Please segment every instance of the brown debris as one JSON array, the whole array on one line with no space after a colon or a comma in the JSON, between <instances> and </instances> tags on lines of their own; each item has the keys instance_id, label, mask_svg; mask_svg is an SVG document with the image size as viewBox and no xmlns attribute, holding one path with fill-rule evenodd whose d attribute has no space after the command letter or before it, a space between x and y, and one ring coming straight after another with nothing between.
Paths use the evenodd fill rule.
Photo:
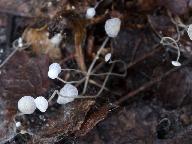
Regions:
<instances>
[{"instance_id":1,"label":"brown debris","mask_svg":"<svg viewBox=\"0 0 192 144\"><path fill-rule=\"evenodd\" d=\"M54 45L48 37L49 34L47 30L46 26L43 27L39 29L28 28L26 29L25 30L22 37L26 42L27 43L32 47L32 52L38 55L46 54L49 55L50 58L54 60L57 59L61 59L62 55L60 50L59 47Z\"/></svg>"}]
</instances>

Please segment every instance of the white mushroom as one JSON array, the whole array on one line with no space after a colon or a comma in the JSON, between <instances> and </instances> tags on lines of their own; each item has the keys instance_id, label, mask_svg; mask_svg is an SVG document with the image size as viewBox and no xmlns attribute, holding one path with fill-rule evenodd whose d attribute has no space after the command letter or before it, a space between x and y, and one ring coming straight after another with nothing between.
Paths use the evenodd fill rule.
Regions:
<instances>
[{"instance_id":1,"label":"white mushroom","mask_svg":"<svg viewBox=\"0 0 192 144\"><path fill-rule=\"evenodd\" d=\"M87 9L86 14L86 18L89 19L93 18L94 17L96 13L95 8L91 7Z\"/></svg>"},{"instance_id":2,"label":"white mushroom","mask_svg":"<svg viewBox=\"0 0 192 144\"><path fill-rule=\"evenodd\" d=\"M21 47L19 48L23 47L23 40L20 36L18 39L18 47Z\"/></svg>"},{"instance_id":3,"label":"white mushroom","mask_svg":"<svg viewBox=\"0 0 192 144\"><path fill-rule=\"evenodd\" d=\"M48 106L48 102L44 97L40 96L38 97L34 100L37 108L38 109L42 112L45 112L47 110Z\"/></svg>"},{"instance_id":4,"label":"white mushroom","mask_svg":"<svg viewBox=\"0 0 192 144\"><path fill-rule=\"evenodd\" d=\"M76 96L78 96L78 91L76 87L70 84L65 84L65 85L60 91L60 96L58 96L57 103L60 104L65 104L71 102L75 99ZM66 97L61 97L64 96Z\"/></svg>"},{"instance_id":5,"label":"white mushroom","mask_svg":"<svg viewBox=\"0 0 192 144\"><path fill-rule=\"evenodd\" d=\"M23 96L18 102L18 108L21 113L26 114L31 114L35 111L36 107L36 105L34 101L34 98L30 96Z\"/></svg>"},{"instance_id":6,"label":"white mushroom","mask_svg":"<svg viewBox=\"0 0 192 144\"><path fill-rule=\"evenodd\" d=\"M121 22L122 21L118 18L110 18L112 19L108 19L105 23L105 29L106 33L108 36L113 38L117 36L120 30Z\"/></svg>"},{"instance_id":7,"label":"white mushroom","mask_svg":"<svg viewBox=\"0 0 192 144\"><path fill-rule=\"evenodd\" d=\"M62 35L59 33L58 33L54 35L50 40L52 44L56 47L58 47L62 40Z\"/></svg>"},{"instance_id":8,"label":"white mushroom","mask_svg":"<svg viewBox=\"0 0 192 144\"><path fill-rule=\"evenodd\" d=\"M53 79L57 78L59 74L61 71L61 66L57 63L53 63L49 66L48 77L52 79Z\"/></svg>"},{"instance_id":9,"label":"white mushroom","mask_svg":"<svg viewBox=\"0 0 192 144\"><path fill-rule=\"evenodd\" d=\"M177 61L172 61L172 63L171 61L172 65L177 67L181 66L181 63Z\"/></svg>"},{"instance_id":10,"label":"white mushroom","mask_svg":"<svg viewBox=\"0 0 192 144\"><path fill-rule=\"evenodd\" d=\"M192 40L192 25L191 23L188 27L187 32L190 39Z\"/></svg>"},{"instance_id":11,"label":"white mushroom","mask_svg":"<svg viewBox=\"0 0 192 144\"><path fill-rule=\"evenodd\" d=\"M108 62L111 58L111 53L107 53L105 56L105 62Z\"/></svg>"},{"instance_id":12,"label":"white mushroom","mask_svg":"<svg viewBox=\"0 0 192 144\"><path fill-rule=\"evenodd\" d=\"M17 128L21 126L21 122L16 122L16 126Z\"/></svg>"}]
</instances>

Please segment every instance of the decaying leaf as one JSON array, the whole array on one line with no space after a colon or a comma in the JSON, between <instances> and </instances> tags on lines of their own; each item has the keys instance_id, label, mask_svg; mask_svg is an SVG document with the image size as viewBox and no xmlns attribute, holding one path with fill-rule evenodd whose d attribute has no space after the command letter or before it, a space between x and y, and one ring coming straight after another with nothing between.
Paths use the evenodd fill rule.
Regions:
<instances>
[{"instance_id":1,"label":"decaying leaf","mask_svg":"<svg viewBox=\"0 0 192 144\"><path fill-rule=\"evenodd\" d=\"M5 67L1 70L0 79L0 89L1 93L0 98L0 106L1 110L0 119L1 126L0 131L0 141L5 141L3 140L9 139L16 134L14 130L15 128L14 118L17 112L17 102L22 96L27 95L31 95L33 96L40 95L46 92L47 88L49 87L50 81L48 81L47 74L48 67L49 61L47 57L46 56L42 56L39 58L31 58L25 53L27 52L18 52L15 56L10 59L9 63L7 63Z\"/></svg>"},{"instance_id":2,"label":"decaying leaf","mask_svg":"<svg viewBox=\"0 0 192 144\"><path fill-rule=\"evenodd\" d=\"M44 117L43 125L42 123L40 127L40 125L35 123L31 123L29 127L31 127L31 129L35 134L32 140L34 144L37 143L42 143L46 141L48 143L50 143L57 142L58 136L69 135L74 133L77 131L79 131L81 126L85 119L86 115L90 108L94 103L94 101L92 100L75 100L74 102L64 105L58 109L51 109L46 112L43 117ZM37 123L41 123L41 121L39 118Z\"/></svg>"},{"instance_id":3,"label":"decaying leaf","mask_svg":"<svg viewBox=\"0 0 192 144\"><path fill-rule=\"evenodd\" d=\"M172 74L169 78L164 80L159 84L158 92L158 99L163 103L164 107L169 108L175 108L180 106L184 103L190 103L188 102L192 101L192 98L190 94L192 91L191 87L192 83L191 68L185 68L177 72Z\"/></svg>"},{"instance_id":4,"label":"decaying leaf","mask_svg":"<svg viewBox=\"0 0 192 144\"><path fill-rule=\"evenodd\" d=\"M79 14L74 11L69 10L65 11L66 10L62 10L57 13L49 24L48 26L49 32L51 35L51 36L55 34L56 33L61 32L65 32L66 29L71 29L69 30L73 32L75 51L75 56L77 63L79 67L82 71L86 71L86 67L84 59L84 55L82 47L84 43L86 35L86 31L87 21L80 16Z\"/></svg>"},{"instance_id":5,"label":"decaying leaf","mask_svg":"<svg viewBox=\"0 0 192 144\"><path fill-rule=\"evenodd\" d=\"M189 0L163 0L165 1L158 0L159 5L162 5L168 9L173 13L177 15L181 15L186 13L186 11L187 13L189 8L188 5Z\"/></svg>"},{"instance_id":6,"label":"decaying leaf","mask_svg":"<svg viewBox=\"0 0 192 144\"><path fill-rule=\"evenodd\" d=\"M47 30L46 26L44 27L39 29L29 28L26 29L23 34L23 38L27 41L26 42L30 44L32 48L32 50L34 53L39 55L44 54L48 54L51 59L60 59L62 55L61 56L61 52L58 46L55 46L48 37L49 37L49 34Z\"/></svg>"},{"instance_id":7,"label":"decaying leaf","mask_svg":"<svg viewBox=\"0 0 192 144\"><path fill-rule=\"evenodd\" d=\"M109 108L108 106L104 106L102 107L97 111L87 116L86 120L84 122L81 127L79 131L76 132L76 136L83 136L87 134L92 128L93 130L93 127L101 121L106 118L109 112Z\"/></svg>"},{"instance_id":8,"label":"decaying leaf","mask_svg":"<svg viewBox=\"0 0 192 144\"><path fill-rule=\"evenodd\" d=\"M33 58L29 57L27 53L23 51L24 52L17 52L15 56L10 59L9 63L1 70L0 79L0 92L1 90L0 101L1 101L0 106L2 112L0 116L1 127L0 131L1 133L0 137L0 141L5 141L12 138L16 135L14 118L17 112L17 103L20 98L25 95L29 95L34 97L34 98L40 95L44 95L48 92L51 81L48 79L47 74L48 66L49 64L48 57L41 55L41 57L35 57ZM50 143L57 141L58 136L67 135L79 131L81 126L84 121L88 111L94 103L94 100L82 100L78 99L73 102L59 107L51 104L48 109L45 113L41 113L37 111L31 115L17 116L16 118L22 120L22 126L24 130L34 134L31 140L32 143L43 143L46 141Z\"/></svg>"}]
</instances>

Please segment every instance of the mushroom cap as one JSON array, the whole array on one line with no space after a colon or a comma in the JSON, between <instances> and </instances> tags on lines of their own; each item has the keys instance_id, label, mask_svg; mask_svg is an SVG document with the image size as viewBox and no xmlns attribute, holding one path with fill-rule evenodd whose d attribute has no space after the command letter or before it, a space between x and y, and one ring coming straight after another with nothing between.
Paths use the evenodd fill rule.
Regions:
<instances>
[{"instance_id":1,"label":"mushroom cap","mask_svg":"<svg viewBox=\"0 0 192 144\"><path fill-rule=\"evenodd\" d=\"M61 71L61 66L57 63L53 63L49 66L48 77L52 79L53 79L57 78L59 74Z\"/></svg>"},{"instance_id":2,"label":"mushroom cap","mask_svg":"<svg viewBox=\"0 0 192 144\"><path fill-rule=\"evenodd\" d=\"M96 13L95 8L91 7L87 9L86 14L86 18L89 19L93 18L94 17Z\"/></svg>"},{"instance_id":3,"label":"mushroom cap","mask_svg":"<svg viewBox=\"0 0 192 144\"><path fill-rule=\"evenodd\" d=\"M48 77L52 79L53 79L57 78L59 74L57 70L49 70L48 73Z\"/></svg>"},{"instance_id":4,"label":"mushroom cap","mask_svg":"<svg viewBox=\"0 0 192 144\"><path fill-rule=\"evenodd\" d=\"M105 56L105 62L108 62L111 58L112 54L111 56L111 53L107 53Z\"/></svg>"},{"instance_id":5,"label":"mushroom cap","mask_svg":"<svg viewBox=\"0 0 192 144\"><path fill-rule=\"evenodd\" d=\"M48 101L42 96L37 97L35 100L34 99L37 109L38 109L42 112L45 112L47 110L48 106Z\"/></svg>"},{"instance_id":6,"label":"mushroom cap","mask_svg":"<svg viewBox=\"0 0 192 144\"><path fill-rule=\"evenodd\" d=\"M17 128L21 126L21 122L16 122L16 126Z\"/></svg>"},{"instance_id":7,"label":"mushroom cap","mask_svg":"<svg viewBox=\"0 0 192 144\"><path fill-rule=\"evenodd\" d=\"M57 103L60 104L65 104L71 102L75 99L74 97L78 96L78 91L76 87L70 84L65 84L65 86L60 90L60 94L64 96L67 96L65 97L59 96L57 100ZM65 98L68 97L70 98Z\"/></svg>"},{"instance_id":8,"label":"mushroom cap","mask_svg":"<svg viewBox=\"0 0 192 144\"><path fill-rule=\"evenodd\" d=\"M61 44L62 39L62 35L59 33L58 33L54 35L50 40L53 45L58 46L59 46L60 42Z\"/></svg>"},{"instance_id":9,"label":"mushroom cap","mask_svg":"<svg viewBox=\"0 0 192 144\"><path fill-rule=\"evenodd\" d=\"M30 96L23 96L18 102L18 107L19 111L23 113L24 114L31 114L35 111L36 107L36 105L34 101L34 98Z\"/></svg>"},{"instance_id":10,"label":"mushroom cap","mask_svg":"<svg viewBox=\"0 0 192 144\"><path fill-rule=\"evenodd\" d=\"M181 66L181 63L177 61L172 61L172 63L171 61L172 65L177 67Z\"/></svg>"},{"instance_id":11,"label":"mushroom cap","mask_svg":"<svg viewBox=\"0 0 192 144\"><path fill-rule=\"evenodd\" d=\"M118 18L110 18L112 19L108 19L105 23L105 29L106 33L108 36L113 38L117 36L120 30L121 22L122 21Z\"/></svg>"},{"instance_id":12,"label":"mushroom cap","mask_svg":"<svg viewBox=\"0 0 192 144\"><path fill-rule=\"evenodd\" d=\"M187 32L188 35L191 40L192 40L192 25L191 23L188 27Z\"/></svg>"}]
</instances>

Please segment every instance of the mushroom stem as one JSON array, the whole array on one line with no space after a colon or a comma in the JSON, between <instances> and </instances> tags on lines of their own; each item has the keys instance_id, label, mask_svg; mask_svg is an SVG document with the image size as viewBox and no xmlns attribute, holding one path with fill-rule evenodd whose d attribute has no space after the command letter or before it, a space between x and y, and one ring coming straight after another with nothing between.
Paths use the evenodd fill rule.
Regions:
<instances>
[{"instance_id":1,"label":"mushroom stem","mask_svg":"<svg viewBox=\"0 0 192 144\"><path fill-rule=\"evenodd\" d=\"M58 77L55 79L57 79L62 82L66 84L80 83L84 81L85 79L85 77L84 77L81 79L77 81L66 81Z\"/></svg>"},{"instance_id":2,"label":"mushroom stem","mask_svg":"<svg viewBox=\"0 0 192 144\"><path fill-rule=\"evenodd\" d=\"M100 48L97 52L97 53L90 66L87 73L85 82L84 87L82 94L82 95L85 94L87 87L90 75L94 66L97 61L97 59L98 59L100 54L104 48L109 39L109 37L106 37L105 41L103 43Z\"/></svg>"}]
</instances>

